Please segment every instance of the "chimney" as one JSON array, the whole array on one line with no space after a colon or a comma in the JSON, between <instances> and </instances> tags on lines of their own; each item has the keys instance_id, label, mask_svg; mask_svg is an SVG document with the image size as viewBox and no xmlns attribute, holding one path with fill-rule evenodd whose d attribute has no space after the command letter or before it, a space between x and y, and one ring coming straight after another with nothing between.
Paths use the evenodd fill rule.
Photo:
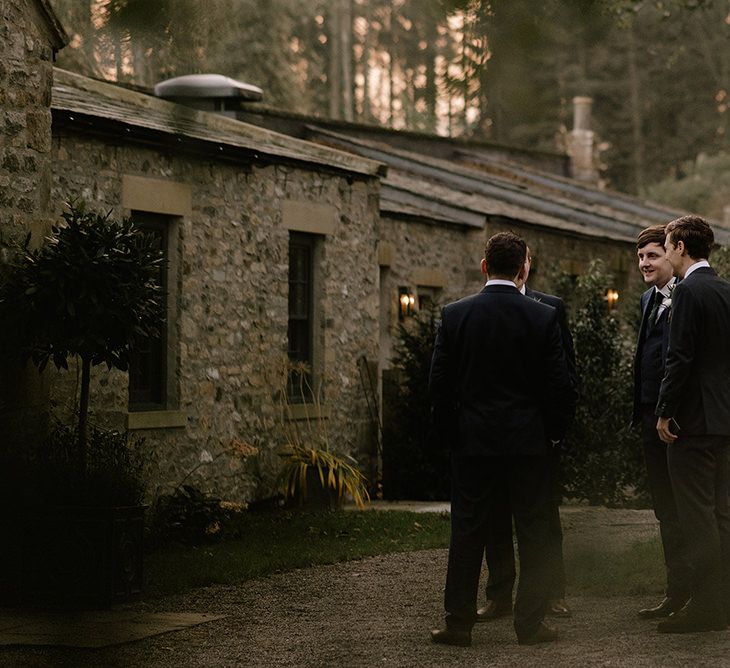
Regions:
<instances>
[{"instance_id":1,"label":"chimney","mask_svg":"<svg viewBox=\"0 0 730 668\"><path fill-rule=\"evenodd\" d=\"M599 184L599 174L596 164L594 152L594 134L591 128L591 118L592 98L579 96L573 98L574 117L572 130L567 137L567 150L571 163L571 176L577 180Z\"/></svg>"}]
</instances>

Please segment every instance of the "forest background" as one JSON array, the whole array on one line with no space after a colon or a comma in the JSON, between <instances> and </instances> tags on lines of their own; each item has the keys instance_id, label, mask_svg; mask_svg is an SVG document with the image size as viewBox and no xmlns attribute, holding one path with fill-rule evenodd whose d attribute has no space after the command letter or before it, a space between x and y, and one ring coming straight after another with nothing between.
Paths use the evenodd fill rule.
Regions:
<instances>
[{"instance_id":1,"label":"forest background","mask_svg":"<svg viewBox=\"0 0 730 668\"><path fill-rule=\"evenodd\" d=\"M58 56L57 66L90 76L148 88L166 77L211 71L262 87L267 105L295 112L554 151L564 149L564 137L571 124L573 95L588 95L594 99L593 128L597 133L604 185L722 220L730 195L730 0L341 0L51 0L72 41Z\"/></svg>"}]
</instances>

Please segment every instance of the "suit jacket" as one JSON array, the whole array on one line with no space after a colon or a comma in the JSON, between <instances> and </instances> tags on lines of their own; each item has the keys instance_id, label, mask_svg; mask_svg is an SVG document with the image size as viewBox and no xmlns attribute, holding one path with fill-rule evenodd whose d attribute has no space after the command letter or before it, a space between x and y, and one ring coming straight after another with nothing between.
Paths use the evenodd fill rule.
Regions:
<instances>
[{"instance_id":1,"label":"suit jacket","mask_svg":"<svg viewBox=\"0 0 730 668\"><path fill-rule=\"evenodd\" d=\"M525 285L525 296L530 298L536 301L544 303L556 309L567 364L570 378L577 398L578 384L574 344L572 336L568 325L568 321L564 301L559 297L531 289L531 288Z\"/></svg>"},{"instance_id":2,"label":"suit jacket","mask_svg":"<svg viewBox=\"0 0 730 668\"><path fill-rule=\"evenodd\" d=\"M636 426L640 425L642 420L641 395L641 362L648 323L648 319L650 315L648 307L652 297L655 287L651 287L641 295L640 304L642 315L634 361L634 396L632 426ZM661 356L663 368L666 364L670 329L668 320L668 316L663 316L657 325L662 327L662 347Z\"/></svg>"},{"instance_id":3,"label":"suit jacket","mask_svg":"<svg viewBox=\"0 0 730 668\"><path fill-rule=\"evenodd\" d=\"M547 454L547 438L561 439L574 408L574 396L562 343L557 311L552 307L525 297L514 287L492 284L479 293L444 307L435 343L429 381L429 388L437 427L455 452L466 455L506 455Z\"/></svg>"},{"instance_id":4,"label":"suit jacket","mask_svg":"<svg viewBox=\"0 0 730 668\"><path fill-rule=\"evenodd\" d=\"M730 283L720 278L711 267L696 269L675 287L672 296L672 310L667 361L656 410L658 416L675 418L683 435L730 435Z\"/></svg>"}]
</instances>

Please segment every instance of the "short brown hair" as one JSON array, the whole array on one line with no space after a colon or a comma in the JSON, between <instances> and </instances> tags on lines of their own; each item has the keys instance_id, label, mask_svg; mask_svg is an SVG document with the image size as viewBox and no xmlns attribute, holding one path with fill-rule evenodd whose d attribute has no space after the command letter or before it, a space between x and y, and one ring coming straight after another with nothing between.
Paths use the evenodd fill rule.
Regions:
<instances>
[{"instance_id":1,"label":"short brown hair","mask_svg":"<svg viewBox=\"0 0 730 668\"><path fill-rule=\"evenodd\" d=\"M637 242L637 250L638 250L651 243L656 243L662 246L664 245L666 237L666 226L660 224L651 226L645 229L638 235Z\"/></svg>"},{"instance_id":2,"label":"short brown hair","mask_svg":"<svg viewBox=\"0 0 730 668\"><path fill-rule=\"evenodd\" d=\"M674 220L666 225L666 234L671 236L671 241L674 246L680 241L682 241L690 257L694 259L707 259L710 254L714 240L714 234L709 224L701 217L694 215L687 215Z\"/></svg>"},{"instance_id":3,"label":"short brown hair","mask_svg":"<svg viewBox=\"0 0 730 668\"><path fill-rule=\"evenodd\" d=\"M505 276L511 278L517 276L526 260L527 254L526 242L518 235L512 232L502 232L494 235L488 240L485 250L485 257L488 274L492 276Z\"/></svg>"}]
</instances>

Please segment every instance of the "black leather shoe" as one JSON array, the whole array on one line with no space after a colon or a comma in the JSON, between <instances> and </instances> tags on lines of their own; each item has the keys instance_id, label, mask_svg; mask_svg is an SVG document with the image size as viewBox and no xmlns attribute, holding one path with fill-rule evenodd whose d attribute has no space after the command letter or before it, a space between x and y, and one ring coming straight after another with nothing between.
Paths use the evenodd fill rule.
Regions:
<instances>
[{"instance_id":1,"label":"black leather shoe","mask_svg":"<svg viewBox=\"0 0 730 668\"><path fill-rule=\"evenodd\" d=\"M553 599L548 602L548 607L546 613L549 616L563 618L568 618L572 617L572 612L565 599Z\"/></svg>"},{"instance_id":2,"label":"black leather shoe","mask_svg":"<svg viewBox=\"0 0 730 668\"><path fill-rule=\"evenodd\" d=\"M668 617L672 614L682 609L687 603L688 599L674 599L666 597L655 607L646 608L638 611L638 616L645 619L654 619Z\"/></svg>"},{"instance_id":3,"label":"black leather shoe","mask_svg":"<svg viewBox=\"0 0 730 668\"><path fill-rule=\"evenodd\" d=\"M558 640L558 630L542 622L541 622L536 631L530 635L522 638L518 638L518 643L521 645L532 645L549 642L554 642Z\"/></svg>"},{"instance_id":4,"label":"black leather shoe","mask_svg":"<svg viewBox=\"0 0 730 668\"><path fill-rule=\"evenodd\" d=\"M471 631L461 631L450 629L446 629L442 630L431 630L431 638L434 643L441 644L445 644L454 646L469 647L471 646Z\"/></svg>"},{"instance_id":5,"label":"black leather shoe","mask_svg":"<svg viewBox=\"0 0 730 668\"><path fill-rule=\"evenodd\" d=\"M509 616L513 613L511 600L507 601L497 601L488 599L485 607L479 608L477 611L477 622L482 622L491 621L498 618Z\"/></svg>"},{"instance_id":6,"label":"black leather shoe","mask_svg":"<svg viewBox=\"0 0 730 668\"><path fill-rule=\"evenodd\" d=\"M660 633L687 633L713 631L721 631L726 629L727 625L724 618L719 618L693 613L687 608L674 613L667 619L662 621L658 624L657 629Z\"/></svg>"}]
</instances>

